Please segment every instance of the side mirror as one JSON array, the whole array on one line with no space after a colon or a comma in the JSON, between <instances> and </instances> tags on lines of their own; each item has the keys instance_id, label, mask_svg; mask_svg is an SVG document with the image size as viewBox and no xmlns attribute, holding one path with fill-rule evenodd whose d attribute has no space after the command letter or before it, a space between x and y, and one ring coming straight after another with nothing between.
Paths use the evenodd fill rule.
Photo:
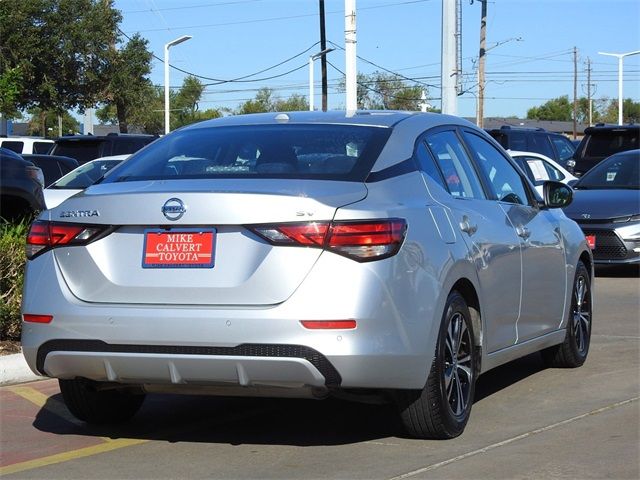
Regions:
<instances>
[{"instance_id":1,"label":"side mirror","mask_svg":"<svg viewBox=\"0 0 640 480\"><path fill-rule=\"evenodd\" d=\"M543 185L544 208L563 208L567 206L572 202L573 194L572 188L563 183L555 181L546 181Z\"/></svg>"}]
</instances>

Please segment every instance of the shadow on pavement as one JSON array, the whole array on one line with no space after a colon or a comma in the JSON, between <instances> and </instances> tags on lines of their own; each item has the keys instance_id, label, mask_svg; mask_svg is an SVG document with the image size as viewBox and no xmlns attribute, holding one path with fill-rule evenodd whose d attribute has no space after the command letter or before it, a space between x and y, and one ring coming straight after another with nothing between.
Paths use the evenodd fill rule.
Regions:
<instances>
[{"instance_id":1,"label":"shadow on pavement","mask_svg":"<svg viewBox=\"0 0 640 480\"><path fill-rule=\"evenodd\" d=\"M493 369L479 377L476 386L474 402L477 402L498 392L533 375L546 369L541 356L538 352L536 352L513 361L509 363Z\"/></svg>"},{"instance_id":2,"label":"shadow on pavement","mask_svg":"<svg viewBox=\"0 0 640 480\"><path fill-rule=\"evenodd\" d=\"M47 404L38 413L33 423L36 429L54 434L141 439L174 442L199 442L237 445L246 444L288 445L299 446L342 445L394 437L406 437L399 422L397 413L393 405L372 405L329 399L323 401L278 399L240 398L149 394L141 410L129 423L118 426L101 427L91 426L79 421L68 421L53 413L63 401L61 393L48 399ZM475 402L494 394L544 369L540 356L536 353L492 370L479 378L476 388Z\"/></svg>"}]
</instances>

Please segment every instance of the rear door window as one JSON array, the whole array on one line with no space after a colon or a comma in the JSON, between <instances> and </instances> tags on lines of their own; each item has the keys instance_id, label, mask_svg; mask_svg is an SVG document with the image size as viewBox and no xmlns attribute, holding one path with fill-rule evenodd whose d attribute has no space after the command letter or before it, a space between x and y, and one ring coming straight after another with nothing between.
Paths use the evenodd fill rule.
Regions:
<instances>
[{"instance_id":1,"label":"rear door window","mask_svg":"<svg viewBox=\"0 0 640 480\"><path fill-rule=\"evenodd\" d=\"M481 168L494 190L497 200L508 203L522 204L524 205L528 204L528 194L522 178L514 166L491 144L476 134L464 131L464 136L470 148L474 153L479 163Z\"/></svg>"},{"instance_id":2,"label":"rear door window","mask_svg":"<svg viewBox=\"0 0 640 480\"><path fill-rule=\"evenodd\" d=\"M465 149L455 131L451 130L447 130L426 135L426 140L430 150L433 154L441 171L448 189L451 195L457 198L472 198L481 199L485 197L480 181L469 157Z\"/></svg>"}]
</instances>

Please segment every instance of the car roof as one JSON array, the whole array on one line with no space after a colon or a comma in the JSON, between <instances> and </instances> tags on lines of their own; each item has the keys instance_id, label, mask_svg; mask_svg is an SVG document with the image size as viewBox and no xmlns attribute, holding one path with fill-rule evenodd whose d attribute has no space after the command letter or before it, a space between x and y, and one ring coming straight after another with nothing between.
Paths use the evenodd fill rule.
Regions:
<instances>
[{"instance_id":1,"label":"car roof","mask_svg":"<svg viewBox=\"0 0 640 480\"><path fill-rule=\"evenodd\" d=\"M595 126L586 128L584 132L586 136L588 134L590 135L603 133L618 132L634 132L640 130L640 125L636 124L620 125L608 125L600 124Z\"/></svg>"},{"instance_id":2,"label":"car roof","mask_svg":"<svg viewBox=\"0 0 640 480\"><path fill-rule=\"evenodd\" d=\"M220 126L286 124L340 124L366 126L391 127L408 118L419 116L425 119L432 119L433 127L442 123L444 115L431 113L385 110L360 110L351 115L347 115L346 111L333 111L323 112L315 111L275 112L228 116L210 120L187 126L181 129L194 129Z\"/></svg>"},{"instance_id":3,"label":"car roof","mask_svg":"<svg viewBox=\"0 0 640 480\"><path fill-rule=\"evenodd\" d=\"M107 135L73 135L60 137L56 138L55 143L66 142L80 142L84 141L89 142L93 141L96 142L100 142L107 141L111 139L124 138L145 138L143 139L152 138L156 138L158 135L144 134L127 134L111 133Z\"/></svg>"}]
</instances>

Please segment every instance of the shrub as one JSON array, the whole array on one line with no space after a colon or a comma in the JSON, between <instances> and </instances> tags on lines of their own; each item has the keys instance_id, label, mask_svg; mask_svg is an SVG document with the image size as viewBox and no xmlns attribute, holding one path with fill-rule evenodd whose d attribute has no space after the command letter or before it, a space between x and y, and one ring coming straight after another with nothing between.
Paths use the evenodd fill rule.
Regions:
<instances>
[{"instance_id":1,"label":"shrub","mask_svg":"<svg viewBox=\"0 0 640 480\"><path fill-rule=\"evenodd\" d=\"M0 223L0 340L19 340L21 331L21 316L20 312L25 260L25 242L29 224L25 221L17 224Z\"/></svg>"}]
</instances>

